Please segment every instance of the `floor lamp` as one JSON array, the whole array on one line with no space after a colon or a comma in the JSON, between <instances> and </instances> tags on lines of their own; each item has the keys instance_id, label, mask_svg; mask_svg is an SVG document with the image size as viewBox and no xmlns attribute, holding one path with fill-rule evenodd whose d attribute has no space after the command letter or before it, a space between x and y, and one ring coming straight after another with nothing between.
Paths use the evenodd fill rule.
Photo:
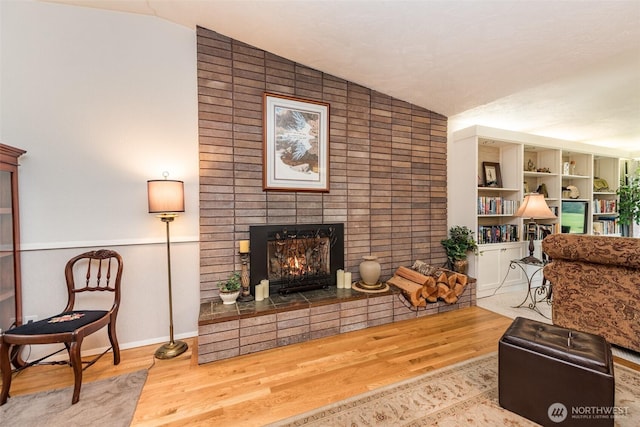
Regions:
<instances>
[{"instance_id":1,"label":"floor lamp","mask_svg":"<svg viewBox=\"0 0 640 427\"><path fill-rule=\"evenodd\" d=\"M167 260L169 303L170 329L170 342L163 345L156 350L155 357L159 359L168 359L173 358L183 353L187 350L188 346L184 341L174 341L173 324L172 303L171 263L170 254L170 223L178 216L177 212L184 212L184 181L168 180L168 172L163 174L165 180L147 180L148 200L149 213L156 213L159 218L166 224L166 238Z\"/></svg>"},{"instance_id":2,"label":"floor lamp","mask_svg":"<svg viewBox=\"0 0 640 427\"><path fill-rule=\"evenodd\" d=\"M542 261L534 257L534 240L536 232L536 224L535 219L551 219L556 218L556 215L551 211L546 202L543 194L535 193L530 193L526 195L522 204L519 208L515 215L516 217L530 218L530 222L528 224L527 231L529 238L529 256L521 259L521 262L537 264L542 264Z\"/></svg>"}]
</instances>

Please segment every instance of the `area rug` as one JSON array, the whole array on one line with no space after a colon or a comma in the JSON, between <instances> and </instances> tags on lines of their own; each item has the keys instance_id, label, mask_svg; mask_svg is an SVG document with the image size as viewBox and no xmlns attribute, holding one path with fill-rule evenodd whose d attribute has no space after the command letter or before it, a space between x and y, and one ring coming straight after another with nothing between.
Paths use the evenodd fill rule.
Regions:
<instances>
[{"instance_id":1,"label":"area rug","mask_svg":"<svg viewBox=\"0 0 640 427\"><path fill-rule=\"evenodd\" d=\"M536 426L533 422L501 408L498 403L498 363L497 352L467 361L369 392L296 416L271 424L273 426L378 426L382 427L393 426ZM617 426L635 426L640 416L640 372L615 364L616 383L615 404L626 409L626 414L622 414L614 420Z\"/></svg>"},{"instance_id":2,"label":"area rug","mask_svg":"<svg viewBox=\"0 0 640 427\"><path fill-rule=\"evenodd\" d=\"M147 377L147 369L134 372L94 382L83 383L79 402L74 405L71 404L73 387L11 397L6 404L0 407L0 425L10 425L23 427L38 426L56 427L61 426L130 426L138 400Z\"/></svg>"}]
</instances>

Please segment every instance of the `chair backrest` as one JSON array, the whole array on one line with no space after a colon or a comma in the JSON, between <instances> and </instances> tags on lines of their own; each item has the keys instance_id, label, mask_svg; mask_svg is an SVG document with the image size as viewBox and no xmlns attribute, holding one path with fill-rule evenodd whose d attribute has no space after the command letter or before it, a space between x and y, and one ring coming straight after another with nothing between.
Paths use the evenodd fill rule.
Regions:
<instances>
[{"instance_id":1,"label":"chair backrest","mask_svg":"<svg viewBox=\"0 0 640 427\"><path fill-rule=\"evenodd\" d=\"M65 273L68 295L68 302L65 311L72 311L76 302L76 294L87 292L109 292L113 293L113 302L112 311L116 311L119 306L121 293L120 289L123 265L122 258L117 252L111 250L101 249L99 250L87 252L74 257L67 262L65 269Z\"/></svg>"}]
</instances>

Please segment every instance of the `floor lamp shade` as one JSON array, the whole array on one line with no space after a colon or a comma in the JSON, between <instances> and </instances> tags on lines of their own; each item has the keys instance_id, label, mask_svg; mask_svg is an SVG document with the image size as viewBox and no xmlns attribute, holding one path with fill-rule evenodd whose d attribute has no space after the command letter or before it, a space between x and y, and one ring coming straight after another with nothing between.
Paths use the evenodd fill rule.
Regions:
<instances>
[{"instance_id":1,"label":"floor lamp shade","mask_svg":"<svg viewBox=\"0 0 640 427\"><path fill-rule=\"evenodd\" d=\"M151 180L147 181L148 199L148 203L149 213L166 213L185 212L184 201L184 185L183 181L169 180L164 180Z\"/></svg>"}]
</instances>

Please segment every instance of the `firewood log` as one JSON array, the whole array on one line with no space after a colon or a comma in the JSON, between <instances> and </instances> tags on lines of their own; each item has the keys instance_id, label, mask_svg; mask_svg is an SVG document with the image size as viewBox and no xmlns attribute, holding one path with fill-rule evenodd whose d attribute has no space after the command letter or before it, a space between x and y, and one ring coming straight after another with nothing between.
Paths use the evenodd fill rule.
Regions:
<instances>
[{"instance_id":1,"label":"firewood log","mask_svg":"<svg viewBox=\"0 0 640 427\"><path fill-rule=\"evenodd\" d=\"M435 278L431 277L432 276L427 276L425 283L422 288L422 296L428 300L428 296L435 294L437 299L437 287L436 283ZM429 301L432 302L436 302L434 301Z\"/></svg>"},{"instance_id":2,"label":"firewood log","mask_svg":"<svg viewBox=\"0 0 640 427\"><path fill-rule=\"evenodd\" d=\"M447 284L442 282L438 282L437 285L438 290L437 293L438 298L442 298L449 293L450 289Z\"/></svg>"},{"instance_id":3,"label":"firewood log","mask_svg":"<svg viewBox=\"0 0 640 427\"><path fill-rule=\"evenodd\" d=\"M446 303L451 304L452 304L458 301L458 296L456 295L454 290L449 290L442 298Z\"/></svg>"},{"instance_id":4,"label":"firewood log","mask_svg":"<svg viewBox=\"0 0 640 427\"><path fill-rule=\"evenodd\" d=\"M468 276L464 274L456 273L457 281L459 283L465 287L468 282Z\"/></svg>"},{"instance_id":5,"label":"firewood log","mask_svg":"<svg viewBox=\"0 0 640 427\"><path fill-rule=\"evenodd\" d=\"M422 274L406 267L401 266L396 270L395 274L399 276L419 284L424 285L428 281L429 277Z\"/></svg>"},{"instance_id":6,"label":"firewood log","mask_svg":"<svg viewBox=\"0 0 640 427\"><path fill-rule=\"evenodd\" d=\"M462 285L461 283L456 283L454 290L455 293L458 297L464 292L466 285Z\"/></svg>"},{"instance_id":7,"label":"firewood log","mask_svg":"<svg viewBox=\"0 0 640 427\"><path fill-rule=\"evenodd\" d=\"M421 307L426 306L426 302L422 295L422 285L416 283L404 278L397 275L395 275L386 282L399 288L404 291L409 298L411 304L417 307Z\"/></svg>"},{"instance_id":8,"label":"firewood log","mask_svg":"<svg viewBox=\"0 0 640 427\"><path fill-rule=\"evenodd\" d=\"M433 291L428 294L425 298L427 302L433 303L437 302L439 290L437 286L433 289Z\"/></svg>"},{"instance_id":9,"label":"firewood log","mask_svg":"<svg viewBox=\"0 0 640 427\"><path fill-rule=\"evenodd\" d=\"M452 274L452 275L448 277L448 285L451 290L453 290L454 289L457 282L457 276L456 274Z\"/></svg>"}]
</instances>

